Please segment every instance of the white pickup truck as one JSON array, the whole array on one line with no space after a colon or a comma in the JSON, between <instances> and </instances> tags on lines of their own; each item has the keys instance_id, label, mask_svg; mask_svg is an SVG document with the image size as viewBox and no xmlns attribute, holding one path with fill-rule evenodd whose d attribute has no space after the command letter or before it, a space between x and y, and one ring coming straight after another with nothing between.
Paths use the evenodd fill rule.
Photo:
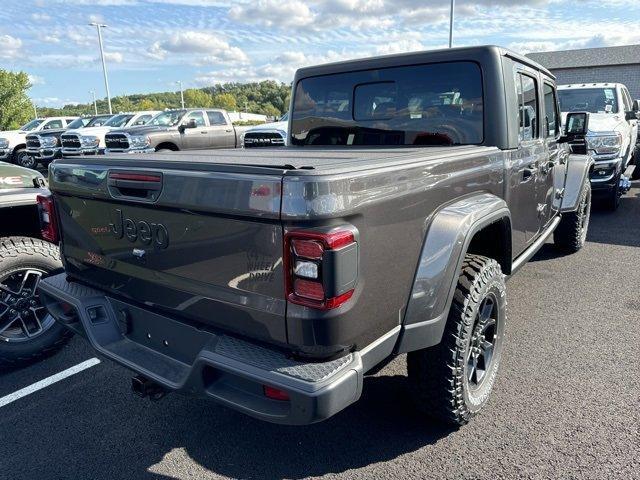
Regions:
<instances>
[{"instance_id":1,"label":"white pickup truck","mask_svg":"<svg viewBox=\"0 0 640 480\"><path fill-rule=\"evenodd\" d=\"M286 146L287 142L288 122L288 113L285 113L277 122L269 123L256 126L249 128L245 133L243 137L243 144L245 148L263 147L272 146Z\"/></svg>"},{"instance_id":2,"label":"white pickup truck","mask_svg":"<svg viewBox=\"0 0 640 480\"><path fill-rule=\"evenodd\" d=\"M22 166L29 167L32 161L27 154L26 149L26 138L27 134L43 131L64 129L76 119L76 117L51 117L49 118L38 118L31 121L21 127L17 130L4 131L0 132L0 161L11 162L18 164Z\"/></svg>"},{"instance_id":3,"label":"white pickup truck","mask_svg":"<svg viewBox=\"0 0 640 480\"><path fill-rule=\"evenodd\" d=\"M106 134L114 130L144 125L152 118L160 112L158 111L140 111L142 112L116 114L114 116L103 118L102 121L97 121L82 128L65 132L61 137L62 151L62 156L73 156L80 155L104 153L105 147L105 138Z\"/></svg>"},{"instance_id":4,"label":"white pickup truck","mask_svg":"<svg viewBox=\"0 0 640 480\"><path fill-rule=\"evenodd\" d=\"M590 83L586 84L558 85L558 93L564 122L568 112L590 111L586 141L588 153L595 159L595 166L591 176L592 194L602 196L611 210L617 209L620 198L629 182L623 174L633 159L637 143L638 127L638 116L640 109L640 100L633 101L625 85L618 83Z\"/></svg>"}]
</instances>

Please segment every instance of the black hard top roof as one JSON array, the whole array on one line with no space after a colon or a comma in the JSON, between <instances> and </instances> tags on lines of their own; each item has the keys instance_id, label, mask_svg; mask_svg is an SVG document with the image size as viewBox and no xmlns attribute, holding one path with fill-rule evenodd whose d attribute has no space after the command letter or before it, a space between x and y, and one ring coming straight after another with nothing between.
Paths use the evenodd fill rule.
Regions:
<instances>
[{"instance_id":1,"label":"black hard top roof","mask_svg":"<svg viewBox=\"0 0 640 480\"><path fill-rule=\"evenodd\" d=\"M300 68L296 74L296 79L338 73L376 68L385 68L406 65L448 61L479 61L495 56L507 56L534 69L542 72L555 80L555 76L548 69L531 59L506 48L492 45L479 46L439 49L395 54L336 62L322 65Z\"/></svg>"}]
</instances>

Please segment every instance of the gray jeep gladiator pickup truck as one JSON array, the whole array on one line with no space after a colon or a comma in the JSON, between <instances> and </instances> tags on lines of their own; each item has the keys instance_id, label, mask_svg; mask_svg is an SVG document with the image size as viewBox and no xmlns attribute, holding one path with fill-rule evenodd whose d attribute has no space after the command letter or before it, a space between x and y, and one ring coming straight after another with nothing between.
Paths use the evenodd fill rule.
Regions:
<instances>
[{"instance_id":1,"label":"gray jeep gladiator pickup truck","mask_svg":"<svg viewBox=\"0 0 640 480\"><path fill-rule=\"evenodd\" d=\"M514 274L552 235L559 248L575 252L584 244L590 211L589 156L571 155L561 125L553 74L530 60L499 47L474 47L370 58L301 69L296 73L290 110L288 147L141 156L127 155L58 160L50 166L50 214L43 227L57 230L66 272L41 281L40 294L54 318L85 337L98 352L136 372L132 387L139 394L157 398L170 391L206 397L266 421L289 424L306 424L329 418L360 398L364 374L376 371L397 355L408 353L408 377L416 405L428 415L462 426L486 404L502 357L506 315L506 277ZM573 113L567 120L575 135L584 135L587 113Z\"/></svg>"}]
</instances>

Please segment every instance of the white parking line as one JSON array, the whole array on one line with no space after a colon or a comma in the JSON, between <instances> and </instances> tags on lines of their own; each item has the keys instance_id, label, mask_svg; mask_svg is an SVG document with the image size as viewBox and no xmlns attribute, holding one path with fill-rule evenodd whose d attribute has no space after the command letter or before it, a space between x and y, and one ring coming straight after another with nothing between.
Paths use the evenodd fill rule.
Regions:
<instances>
[{"instance_id":1,"label":"white parking line","mask_svg":"<svg viewBox=\"0 0 640 480\"><path fill-rule=\"evenodd\" d=\"M0 408L5 406L28 395L38 391L78 373L94 366L100 363L99 358L92 358L56 374L39 381L35 383L10 394L0 398Z\"/></svg>"}]
</instances>

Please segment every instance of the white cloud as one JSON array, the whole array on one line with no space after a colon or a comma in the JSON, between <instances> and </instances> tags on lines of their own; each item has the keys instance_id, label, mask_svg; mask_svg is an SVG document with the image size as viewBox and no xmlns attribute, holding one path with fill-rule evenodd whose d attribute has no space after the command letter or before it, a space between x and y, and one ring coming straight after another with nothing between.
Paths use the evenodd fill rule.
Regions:
<instances>
[{"instance_id":1,"label":"white cloud","mask_svg":"<svg viewBox=\"0 0 640 480\"><path fill-rule=\"evenodd\" d=\"M38 106L61 107L68 104L71 105L76 105L82 103L75 100L69 99L65 99L57 97L43 97L39 98L35 98L31 100Z\"/></svg>"},{"instance_id":2,"label":"white cloud","mask_svg":"<svg viewBox=\"0 0 640 480\"><path fill-rule=\"evenodd\" d=\"M105 52L105 59L107 62L122 63L124 59L122 53L118 52Z\"/></svg>"},{"instance_id":3,"label":"white cloud","mask_svg":"<svg viewBox=\"0 0 640 480\"><path fill-rule=\"evenodd\" d=\"M36 75L29 74L28 76L30 84L33 85L43 85L46 83L43 77Z\"/></svg>"},{"instance_id":4,"label":"white cloud","mask_svg":"<svg viewBox=\"0 0 640 480\"><path fill-rule=\"evenodd\" d=\"M51 16L47 14L43 13L33 13L29 16L35 21L38 22L46 22L51 20Z\"/></svg>"},{"instance_id":5,"label":"white cloud","mask_svg":"<svg viewBox=\"0 0 640 480\"><path fill-rule=\"evenodd\" d=\"M157 41L147 50L147 56L154 59L163 60L167 58L169 54L174 54L194 56L193 63L197 65L214 64L245 64L249 62L249 59L243 50L238 47L232 46L224 39L216 35L210 33L193 31L187 31L176 34L167 40Z\"/></svg>"},{"instance_id":6,"label":"white cloud","mask_svg":"<svg viewBox=\"0 0 640 480\"><path fill-rule=\"evenodd\" d=\"M54 34L46 34L39 38L42 42L57 44L61 42L60 37Z\"/></svg>"},{"instance_id":7,"label":"white cloud","mask_svg":"<svg viewBox=\"0 0 640 480\"><path fill-rule=\"evenodd\" d=\"M22 40L18 38L14 37L10 35L0 35L0 58L11 59L18 57L21 53L22 44Z\"/></svg>"},{"instance_id":8,"label":"white cloud","mask_svg":"<svg viewBox=\"0 0 640 480\"><path fill-rule=\"evenodd\" d=\"M277 26L283 28L292 27L299 28L311 24L314 20L315 15L306 3L298 0L258 0L248 3L235 5L229 11L229 16L236 21L243 23L264 25L268 27Z\"/></svg>"}]
</instances>

